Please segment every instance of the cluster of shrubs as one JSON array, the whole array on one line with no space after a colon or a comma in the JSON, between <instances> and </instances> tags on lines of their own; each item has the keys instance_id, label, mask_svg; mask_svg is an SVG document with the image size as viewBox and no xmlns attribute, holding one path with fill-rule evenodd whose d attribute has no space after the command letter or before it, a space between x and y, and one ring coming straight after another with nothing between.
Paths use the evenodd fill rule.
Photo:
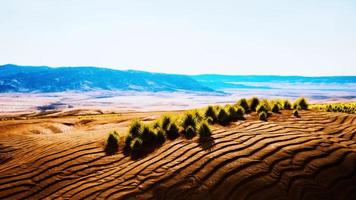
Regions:
<instances>
[{"instance_id":1,"label":"cluster of shrubs","mask_svg":"<svg viewBox=\"0 0 356 200\"><path fill-rule=\"evenodd\" d=\"M159 147L167 140L173 140L179 137L183 137L189 139L191 139L198 135L200 141L206 140L210 138L212 132L209 124L213 122L210 118L208 120L200 111L196 110L194 111L189 111L182 115L173 117L168 115L164 116L160 119L154 121L149 124L145 124L136 120L132 122L129 128L129 132L125 139L124 153L132 156L133 157L138 157L142 156L151 152L155 149Z\"/></svg>"},{"instance_id":2,"label":"cluster of shrubs","mask_svg":"<svg viewBox=\"0 0 356 200\"><path fill-rule=\"evenodd\" d=\"M287 100L282 100L284 99L270 101L266 99L259 99L255 97L249 99L242 98L234 104L229 104L222 106L209 106L203 109L189 111L181 115L175 116L164 116L160 119L154 121L149 124L145 124L139 121L135 120L131 123L129 130L124 142L124 153L134 157L138 157L147 154L162 145L167 140L173 140L179 137L183 137L187 139L191 139L198 135L200 141L210 140L212 132L209 124L219 124L224 126L234 121L243 120L245 113L256 112L259 119L262 120L266 120L270 114L269 112L278 113L284 109L289 110L294 108L293 115L298 116L298 109L308 109L308 102L303 98L299 98L292 104ZM118 151L119 138L116 132L110 133L107 141L106 150L107 154L113 154Z\"/></svg>"},{"instance_id":3,"label":"cluster of shrubs","mask_svg":"<svg viewBox=\"0 0 356 200\"><path fill-rule=\"evenodd\" d=\"M204 109L189 111L181 115L173 116L166 115L159 119L147 124L145 124L137 120L131 122L128 133L124 141L124 153L133 157L139 157L151 152L163 144L167 140L173 140L179 137L183 137L187 139L191 139L198 135L201 142L210 140L212 132L210 125L215 124L226 125L233 121L235 121L243 118L245 111L241 106L234 104L236 105L214 106L209 106ZM118 151L119 138L116 132L114 133L110 133L107 140L106 151L109 155Z\"/></svg>"},{"instance_id":4,"label":"cluster of shrubs","mask_svg":"<svg viewBox=\"0 0 356 200\"><path fill-rule=\"evenodd\" d=\"M244 98L239 100L238 103L241 107L243 107L246 113L253 112L257 112L257 115L260 120L266 121L269 116L270 116L270 112L275 113L280 113L280 110L289 110L293 109L293 115L297 117L299 116L298 110L307 110L308 108L308 103L306 99L302 97L295 100L295 101L292 105L289 100L285 99L277 99L273 100L261 99L256 98L258 97L254 97L248 100L244 99Z\"/></svg>"},{"instance_id":5,"label":"cluster of shrubs","mask_svg":"<svg viewBox=\"0 0 356 200\"><path fill-rule=\"evenodd\" d=\"M204 114L204 116L209 123L214 123L222 125L226 125L233 121L244 119L245 110L242 106L237 103L233 105L226 104L228 105L222 106L208 106Z\"/></svg>"},{"instance_id":6,"label":"cluster of shrubs","mask_svg":"<svg viewBox=\"0 0 356 200\"><path fill-rule=\"evenodd\" d=\"M164 134L162 130L158 128L157 124L150 125L146 125L141 122L137 120L134 120L131 124L129 128L129 132L125 140L125 145L124 152L127 153L131 153L133 157L134 156L138 156L144 153L145 152L150 152L164 143L166 139Z\"/></svg>"},{"instance_id":7,"label":"cluster of shrubs","mask_svg":"<svg viewBox=\"0 0 356 200\"><path fill-rule=\"evenodd\" d=\"M311 107L312 109L316 109L321 111L334 112L339 112L352 114L356 114L356 102L351 102L349 103L338 103L320 104L312 105Z\"/></svg>"}]
</instances>

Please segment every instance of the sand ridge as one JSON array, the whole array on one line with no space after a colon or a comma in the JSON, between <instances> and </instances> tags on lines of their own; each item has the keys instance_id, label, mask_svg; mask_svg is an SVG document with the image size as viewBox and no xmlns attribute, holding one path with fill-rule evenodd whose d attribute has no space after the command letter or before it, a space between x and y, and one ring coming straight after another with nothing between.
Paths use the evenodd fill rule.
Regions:
<instances>
[{"instance_id":1,"label":"sand ridge","mask_svg":"<svg viewBox=\"0 0 356 200\"><path fill-rule=\"evenodd\" d=\"M105 139L110 128L124 131L129 120L136 117L149 120L157 117L161 113L139 113L108 117L104 119L99 117L64 117L45 119L31 119L19 121L1 121L0 126L3 135L0 139L0 199L52 199L56 198L75 199L352 199L356 197L356 115L310 111L300 111L301 118L292 117L290 111L282 111L282 114L274 114L267 122L256 120L256 115L247 116L247 120L235 122L226 127L215 126L212 136L213 140L208 144L199 144L196 137L192 140L179 139L167 142L160 149L145 157L134 161L121 153L107 157L103 151ZM33 130L47 127L48 131L26 132L31 126Z\"/></svg>"}]
</instances>

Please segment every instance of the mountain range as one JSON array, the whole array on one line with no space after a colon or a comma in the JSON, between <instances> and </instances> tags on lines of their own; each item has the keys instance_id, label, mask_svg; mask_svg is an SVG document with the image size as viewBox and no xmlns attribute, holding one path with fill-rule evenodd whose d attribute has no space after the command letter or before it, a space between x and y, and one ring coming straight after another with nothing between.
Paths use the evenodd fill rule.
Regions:
<instances>
[{"instance_id":1,"label":"mountain range","mask_svg":"<svg viewBox=\"0 0 356 200\"><path fill-rule=\"evenodd\" d=\"M20 66L8 64L6 65L0 66L0 92L58 92L72 90L80 91L103 90L120 90L156 92L161 91L213 91L212 89L204 86L189 76L181 75L156 73L152 73L140 71L129 70L125 71L94 67L65 67L55 68L44 66Z\"/></svg>"},{"instance_id":2,"label":"mountain range","mask_svg":"<svg viewBox=\"0 0 356 200\"><path fill-rule=\"evenodd\" d=\"M338 76L316 77L290 76L268 76L264 75L260 76L252 75L253 76L207 74L190 76L184 75L158 73L154 73L132 70L117 70L105 68L93 67L60 67L56 68L45 66L22 66L10 64L0 66L0 93L11 92L51 92L74 91L111 90L133 91L156 92L164 91L171 92L181 91L188 92L211 92L222 91L229 88L238 89L270 89L270 86L262 83L289 83L334 84L356 84L356 76ZM247 82L257 84L244 84Z\"/></svg>"}]
</instances>

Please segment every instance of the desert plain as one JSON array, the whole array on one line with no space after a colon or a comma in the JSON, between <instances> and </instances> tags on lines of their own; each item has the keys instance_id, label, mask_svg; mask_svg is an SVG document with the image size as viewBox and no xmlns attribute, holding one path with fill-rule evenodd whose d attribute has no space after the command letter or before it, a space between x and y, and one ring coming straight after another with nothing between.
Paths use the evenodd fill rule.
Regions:
<instances>
[{"instance_id":1,"label":"desert plain","mask_svg":"<svg viewBox=\"0 0 356 200\"><path fill-rule=\"evenodd\" d=\"M109 109L69 108L59 108L52 110L17 112L3 112L0 118L0 199L356 199L356 114L324 112L311 109L300 111L300 117L294 117L291 110L283 110L279 113L273 113L266 122L259 120L255 113L245 114L245 119L233 122L226 126L213 125L211 139L207 144L198 143L198 136L189 140L182 138L168 140L159 148L146 156L134 159L123 153L124 140L131 120L138 119L148 123L168 113L173 115L183 113L184 109L150 111L120 110L114 112ZM120 138L119 151L113 155L107 155L104 150L108 133L114 130L118 132Z\"/></svg>"}]
</instances>

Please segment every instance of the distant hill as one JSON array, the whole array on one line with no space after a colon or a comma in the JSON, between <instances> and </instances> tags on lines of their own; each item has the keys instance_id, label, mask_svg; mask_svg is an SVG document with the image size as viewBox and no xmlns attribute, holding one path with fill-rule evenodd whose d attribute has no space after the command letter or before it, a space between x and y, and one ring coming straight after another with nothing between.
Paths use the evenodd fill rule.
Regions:
<instances>
[{"instance_id":1,"label":"distant hill","mask_svg":"<svg viewBox=\"0 0 356 200\"><path fill-rule=\"evenodd\" d=\"M106 90L113 90L146 91L150 92L165 91L214 91L208 87L204 86L189 76L169 74L153 73L129 70L125 71L93 67L65 67L55 68L44 66L20 66L8 64L6 65L0 66L0 92L57 92L73 90L77 91Z\"/></svg>"},{"instance_id":2,"label":"distant hill","mask_svg":"<svg viewBox=\"0 0 356 200\"><path fill-rule=\"evenodd\" d=\"M228 75L208 74L203 75L198 75L190 76L204 86L209 87L215 90L222 90L230 88L241 89L272 89L271 84L277 83L273 85L280 84L315 84L319 85L328 84L339 84L343 85L348 84L356 84L356 76L328 76L316 77L294 76L287 76L265 75Z\"/></svg>"}]
</instances>

